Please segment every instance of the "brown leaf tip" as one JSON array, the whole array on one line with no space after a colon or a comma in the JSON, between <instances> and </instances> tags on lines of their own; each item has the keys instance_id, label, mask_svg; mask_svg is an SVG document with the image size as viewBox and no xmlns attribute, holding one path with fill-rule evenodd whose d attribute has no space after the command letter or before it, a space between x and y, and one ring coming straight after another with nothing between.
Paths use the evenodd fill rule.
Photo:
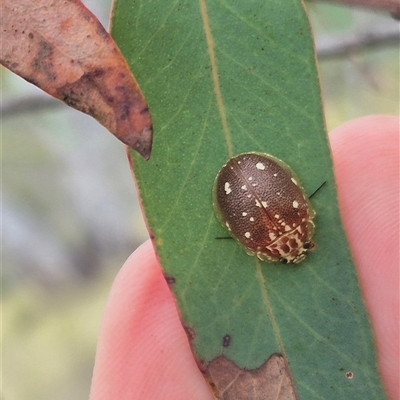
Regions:
<instances>
[{"instance_id":1,"label":"brown leaf tip","mask_svg":"<svg viewBox=\"0 0 400 400\"><path fill-rule=\"evenodd\" d=\"M146 127L140 132L136 132L134 135L121 138L125 144L126 144L134 150L138 152L145 160L149 160L151 154L152 146L152 140L153 130L151 125L150 127Z\"/></svg>"},{"instance_id":2,"label":"brown leaf tip","mask_svg":"<svg viewBox=\"0 0 400 400\"><path fill-rule=\"evenodd\" d=\"M288 367L288 366L282 354L271 354L270 358L257 368L251 370L240 367L231 360L222 355L210 362L207 366L207 370L204 374L216 398L225 400L236 399L248 399L251 392L251 399L297 400L297 398Z\"/></svg>"}]
</instances>

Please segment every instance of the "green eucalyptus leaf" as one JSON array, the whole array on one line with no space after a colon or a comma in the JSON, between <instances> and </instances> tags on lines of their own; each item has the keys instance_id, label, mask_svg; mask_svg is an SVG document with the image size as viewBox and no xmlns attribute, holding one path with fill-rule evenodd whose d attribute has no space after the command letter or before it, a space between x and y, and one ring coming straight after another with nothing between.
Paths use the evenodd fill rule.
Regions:
<instances>
[{"instance_id":1,"label":"green eucalyptus leaf","mask_svg":"<svg viewBox=\"0 0 400 400\"><path fill-rule=\"evenodd\" d=\"M241 370L258 370L275 354L283 355L295 391L299 399L385 399L377 369L375 349L369 321L361 295L357 276L340 220L330 154L324 122L311 30L301 2L276 0L228 1L116 0L114 8L112 33L128 61L148 100L154 124L154 141L151 159L146 162L132 152L135 175L148 226L158 255L175 295L196 356L211 381L209 370L215 360L228 360ZM311 200L316 212L315 248L300 265L285 265L265 263L247 255L235 240L218 240L227 234L213 213L212 190L216 174L232 155L250 151L265 152L283 160L298 174L307 193L312 193L323 181L327 182Z\"/></svg>"}]
</instances>

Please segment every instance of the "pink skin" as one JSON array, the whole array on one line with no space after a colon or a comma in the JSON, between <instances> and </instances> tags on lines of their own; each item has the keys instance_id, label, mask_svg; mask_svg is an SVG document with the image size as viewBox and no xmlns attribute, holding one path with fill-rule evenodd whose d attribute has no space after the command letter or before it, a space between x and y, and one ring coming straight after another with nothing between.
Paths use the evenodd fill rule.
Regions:
<instances>
[{"instance_id":1,"label":"pink skin","mask_svg":"<svg viewBox=\"0 0 400 400\"><path fill-rule=\"evenodd\" d=\"M388 116L372 116L355 120L345 124L330 133L341 210L345 226L359 273L364 296L376 336L380 369L389 400L399 399L399 261L398 246L399 218L398 211L399 189L399 118ZM97 350L90 399L99 400L197 399L202 400L213 399L208 387L198 369L179 319L173 299L153 251L151 243L147 241L130 256L115 279L106 307Z\"/></svg>"}]
</instances>

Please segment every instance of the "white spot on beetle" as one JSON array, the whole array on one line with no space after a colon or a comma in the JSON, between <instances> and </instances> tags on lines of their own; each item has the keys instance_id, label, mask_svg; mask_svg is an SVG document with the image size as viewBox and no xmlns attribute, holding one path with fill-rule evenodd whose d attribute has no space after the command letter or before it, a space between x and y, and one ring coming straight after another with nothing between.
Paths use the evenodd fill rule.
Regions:
<instances>
[{"instance_id":1,"label":"white spot on beetle","mask_svg":"<svg viewBox=\"0 0 400 400\"><path fill-rule=\"evenodd\" d=\"M255 204L257 207L261 207L261 205L257 199L255 200Z\"/></svg>"},{"instance_id":2,"label":"white spot on beetle","mask_svg":"<svg viewBox=\"0 0 400 400\"><path fill-rule=\"evenodd\" d=\"M274 218L279 219L280 217L277 213L276 215L275 213Z\"/></svg>"},{"instance_id":3,"label":"white spot on beetle","mask_svg":"<svg viewBox=\"0 0 400 400\"><path fill-rule=\"evenodd\" d=\"M298 208L299 204L295 199L293 202L293 206L294 208Z\"/></svg>"},{"instance_id":4,"label":"white spot on beetle","mask_svg":"<svg viewBox=\"0 0 400 400\"><path fill-rule=\"evenodd\" d=\"M242 212L242 216L247 216L247 212Z\"/></svg>"},{"instance_id":5,"label":"white spot on beetle","mask_svg":"<svg viewBox=\"0 0 400 400\"><path fill-rule=\"evenodd\" d=\"M253 177L249 177L248 180L251 181L253 180Z\"/></svg>"},{"instance_id":6,"label":"white spot on beetle","mask_svg":"<svg viewBox=\"0 0 400 400\"><path fill-rule=\"evenodd\" d=\"M285 230L287 232L291 230L290 226L286 224L284 224Z\"/></svg>"},{"instance_id":7,"label":"white spot on beetle","mask_svg":"<svg viewBox=\"0 0 400 400\"><path fill-rule=\"evenodd\" d=\"M275 173L273 175L274 177L278 177L276 176L279 174Z\"/></svg>"},{"instance_id":8,"label":"white spot on beetle","mask_svg":"<svg viewBox=\"0 0 400 400\"><path fill-rule=\"evenodd\" d=\"M270 240L275 240L276 238L276 234L272 232L270 232L269 235Z\"/></svg>"},{"instance_id":9,"label":"white spot on beetle","mask_svg":"<svg viewBox=\"0 0 400 400\"><path fill-rule=\"evenodd\" d=\"M224 188L227 195L231 193L232 191L230 187L230 183L228 182L226 182Z\"/></svg>"},{"instance_id":10,"label":"white spot on beetle","mask_svg":"<svg viewBox=\"0 0 400 400\"><path fill-rule=\"evenodd\" d=\"M295 185L298 185L297 181L292 177L291 180Z\"/></svg>"},{"instance_id":11,"label":"white spot on beetle","mask_svg":"<svg viewBox=\"0 0 400 400\"><path fill-rule=\"evenodd\" d=\"M264 208L267 208L268 205L266 201L262 201L262 204Z\"/></svg>"},{"instance_id":12,"label":"white spot on beetle","mask_svg":"<svg viewBox=\"0 0 400 400\"><path fill-rule=\"evenodd\" d=\"M263 163L259 162L256 164L256 168L260 170L265 170L265 165Z\"/></svg>"},{"instance_id":13,"label":"white spot on beetle","mask_svg":"<svg viewBox=\"0 0 400 400\"><path fill-rule=\"evenodd\" d=\"M250 217L249 221L250 220L252 222L256 221L255 220L254 217Z\"/></svg>"},{"instance_id":14,"label":"white spot on beetle","mask_svg":"<svg viewBox=\"0 0 400 400\"><path fill-rule=\"evenodd\" d=\"M247 186L245 185L244 184L241 188L241 189L246 191L247 190Z\"/></svg>"},{"instance_id":15,"label":"white spot on beetle","mask_svg":"<svg viewBox=\"0 0 400 400\"><path fill-rule=\"evenodd\" d=\"M251 236L250 232L245 232L244 236L247 238L250 238Z\"/></svg>"},{"instance_id":16,"label":"white spot on beetle","mask_svg":"<svg viewBox=\"0 0 400 400\"><path fill-rule=\"evenodd\" d=\"M225 224L228 230L231 231L231 229L229 224L226 220Z\"/></svg>"}]
</instances>

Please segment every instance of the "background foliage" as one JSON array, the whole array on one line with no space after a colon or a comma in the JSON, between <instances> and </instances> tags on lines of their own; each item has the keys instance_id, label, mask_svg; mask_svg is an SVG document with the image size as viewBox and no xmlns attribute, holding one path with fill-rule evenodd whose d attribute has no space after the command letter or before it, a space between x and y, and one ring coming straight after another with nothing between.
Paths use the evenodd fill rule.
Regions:
<instances>
[{"instance_id":1,"label":"background foliage","mask_svg":"<svg viewBox=\"0 0 400 400\"><path fill-rule=\"evenodd\" d=\"M2 69L2 101L3 233L3 394L8 399L67 399L87 396L89 388L97 336L102 312L111 283L122 263L134 248L147 237L138 207L134 187L126 160L124 147L89 118L50 101L31 85ZM352 118L373 113L398 113L398 49L380 47L343 57L319 61L328 130ZM310 4L309 8L318 44L338 36L368 32L371 26L388 26L398 24L388 16L329 5ZM85 2L106 24L110 2L94 2Z\"/></svg>"}]
</instances>

